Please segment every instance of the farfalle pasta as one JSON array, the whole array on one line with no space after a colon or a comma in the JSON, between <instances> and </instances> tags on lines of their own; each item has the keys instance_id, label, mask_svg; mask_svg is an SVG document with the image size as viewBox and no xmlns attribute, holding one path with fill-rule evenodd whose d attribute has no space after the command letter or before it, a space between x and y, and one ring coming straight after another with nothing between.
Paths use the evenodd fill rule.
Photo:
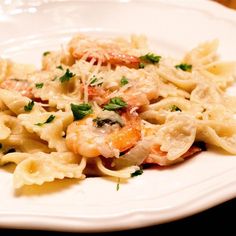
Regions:
<instances>
[{"instance_id":1,"label":"farfalle pasta","mask_svg":"<svg viewBox=\"0 0 236 236\"><path fill-rule=\"evenodd\" d=\"M236 97L227 94L226 89L234 84L236 63L221 61L217 53L218 39L203 43L185 54L181 59L170 58L149 50L146 37L133 35L129 38L109 38L101 39L86 35L78 34L72 38L66 47L57 51L45 51L42 56L42 69L36 69L33 65L19 64L7 59L0 59L0 165L11 163L16 165L14 173L14 186L19 188L25 185L42 184L56 179L71 178L83 179L91 175L102 176L109 176L126 179L143 173L143 169L151 165L168 166L183 161L189 157L206 150L208 144L219 147L230 154L236 154L236 121L234 117L236 110Z\"/></svg>"}]
</instances>

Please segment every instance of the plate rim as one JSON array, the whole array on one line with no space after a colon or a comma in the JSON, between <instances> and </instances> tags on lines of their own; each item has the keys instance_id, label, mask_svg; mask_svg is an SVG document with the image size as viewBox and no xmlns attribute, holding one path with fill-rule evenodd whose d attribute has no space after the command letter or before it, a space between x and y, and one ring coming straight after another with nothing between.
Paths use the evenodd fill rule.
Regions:
<instances>
[{"instance_id":1,"label":"plate rim","mask_svg":"<svg viewBox=\"0 0 236 236\"><path fill-rule=\"evenodd\" d=\"M114 216L112 222L106 221L106 225L100 225L100 220L97 224L95 220L91 222L92 217L85 218L65 217L44 216L25 214L26 215L8 214L0 211L0 227L24 229L29 229L52 230L57 231L80 232L104 232L118 230L124 230L150 226L156 224L160 224L186 217L197 213L236 197L236 187L232 188L231 184L236 185L236 179L226 184L224 182L224 191L219 192L219 188L213 191L218 191L217 197L210 196L211 202L202 199L195 200L195 207L182 209L182 213L179 213L179 208L177 211L171 212L171 216L167 214L162 220L157 220L159 212L154 210L152 211L147 210L145 211L136 210L138 211L129 212L129 214L122 214L122 216L128 216L128 220L119 219L119 215L115 216L117 221L114 225ZM176 0L156 0L151 2L155 2L174 6L191 8L199 11L203 11L216 17L231 22L236 26L236 11L226 8L215 2L204 0L200 0L192 2L185 0L176 1ZM133 0L129 1L121 1L117 0L111 1L103 1L100 2L113 2L117 4L125 4L135 2L147 2L149 1L137 1ZM80 2L85 2L88 4L94 2L93 0L86 1L80 0ZM236 175L236 170L231 170L229 174ZM147 219L150 213L152 215L151 219ZM47 2L58 2L56 0ZM101 220L108 220L108 218L104 218Z\"/></svg>"}]
</instances>

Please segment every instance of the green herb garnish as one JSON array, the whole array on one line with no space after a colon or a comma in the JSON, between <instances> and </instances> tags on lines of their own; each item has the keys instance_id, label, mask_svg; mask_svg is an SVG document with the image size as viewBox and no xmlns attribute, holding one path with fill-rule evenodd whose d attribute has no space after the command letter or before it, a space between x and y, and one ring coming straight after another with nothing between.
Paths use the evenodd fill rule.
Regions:
<instances>
[{"instance_id":1,"label":"green herb garnish","mask_svg":"<svg viewBox=\"0 0 236 236\"><path fill-rule=\"evenodd\" d=\"M69 71L71 70L67 69L64 75L59 78L60 82L63 83L69 81L71 78L75 76L76 75L71 72Z\"/></svg>"},{"instance_id":2,"label":"green herb garnish","mask_svg":"<svg viewBox=\"0 0 236 236\"><path fill-rule=\"evenodd\" d=\"M106 124L110 125L117 124L119 124L122 128L123 124L122 124L118 121L113 120L106 118L108 119L103 119L98 117L94 119L93 118L93 122L97 123L96 124L96 127L100 128L101 127L102 127Z\"/></svg>"},{"instance_id":3,"label":"green herb garnish","mask_svg":"<svg viewBox=\"0 0 236 236\"><path fill-rule=\"evenodd\" d=\"M35 86L38 90L39 89L43 87L44 85L44 83L36 83Z\"/></svg>"},{"instance_id":4,"label":"green herb garnish","mask_svg":"<svg viewBox=\"0 0 236 236\"><path fill-rule=\"evenodd\" d=\"M27 111L31 111L34 105L34 101L30 101L27 105L24 106L24 110Z\"/></svg>"},{"instance_id":5,"label":"green herb garnish","mask_svg":"<svg viewBox=\"0 0 236 236\"><path fill-rule=\"evenodd\" d=\"M78 105L74 104L70 104L71 108L74 118L74 120L79 120L83 118L87 115L91 114L93 111L91 105L86 103L85 103Z\"/></svg>"},{"instance_id":6,"label":"green herb garnish","mask_svg":"<svg viewBox=\"0 0 236 236\"><path fill-rule=\"evenodd\" d=\"M93 76L92 78L93 78L90 83L90 85L92 85L96 82L98 81L97 77Z\"/></svg>"},{"instance_id":7,"label":"green herb garnish","mask_svg":"<svg viewBox=\"0 0 236 236\"><path fill-rule=\"evenodd\" d=\"M104 83L103 82L97 83L98 82L98 78L94 76L93 75L91 82L90 81L90 86L100 86Z\"/></svg>"},{"instance_id":8,"label":"green herb garnish","mask_svg":"<svg viewBox=\"0 0 236 236\"><path fill-rule=\"evenodd\" d=\"M117 183L116 187L116 191L119 191L120 185L120 179L119 177Z\"/></svg>"},{"instance_id":9,"label":"green herb garnish","mask_svg":"<svg viewBox=\"0 0 236 236\"><path fill-rule=\"evenodd\" d=\"M176 69L180 69L184 71L191 72L192 68L192 65L188 64L185 64L183 63L175 66Z\"/></svg>"},{"instance_id":10,"label":"green herb garnish","mask_svg":"<svg viewBox=\"0 0 236 236\"><path fill-rule=\"evenodd\" d=\"M50 115L45 122L42 123L38 123L34 125L41 126L42 126L47 123L51 123L55 118L55 116L54 115Z\"/></svg>"},{"instance_id":11,"label":"green herb garnish","mask_svg":"<svg viewBox=\"0 0 236 236\"><path fill-rule=\"evenodd\" d=\"M63 70L63 67L60 65L55 68L62 70Z\"/></svg>"},{"instance_id":12,"label":"green herb garnish","mask_svg":"<svg viewBox=\"0 0 236 236\"><path fill-rule=\"evenodd\" d=\"M123 99L119 97L115 97L111 99L110 99L109 103L104 106L104 110L108 110L113 111L127 106L127 104L124 100L123 102Z\"/></svg>"},{"instance_id":13,"label":"green herb garnish","mask_svg":"<svg viewBox=\"0 0 236 236\"><path fill-rule=\"evenodd\" d=\"M141 62L139 64L139 68L142 69L145 67L145 64Z\"/></svg>"},{"instance_id":14,"label":"green herb garnish","mask_svg":"<svg viewBox=\"0 0 236 236\"><path fill-rule=\"evenodd\" d=\"M43 53L43 56L48 56L46 55L50 54L50 51L47 51Z\"/></svg>"},{"instance_id":15,"label":"green herb garnish","mask_svg":"<svg viewBox=\"0 0 236 236\"><path fill-rule=\"evenodd\" d=\"M139 175L142 175L143 173L143 169L138 169L140 170L136 170L133 174L132 172L131 177L135 177Z\"/></svg>"},{"instance_id":16,"label":"green herb garnish","mask_svg":"<svg viewBox=\"0 0 236 236\"><path fill-rule=\"evenodd\" d=\"M171 113L172 112L179 111L181 112L182 110L178 107L176 105L172 105L170 108Z\"/></svg>"},{"instance_id":17,"label":"green herb garnish","mask_svg":"<svg viewBox=\"0 0 236 236\"><path fill-rule=\"evenodd\" d=\"M140 59L144 61L145 62L155 64L159 62L161 58L161 56L156 55L153 53L149 53L145 55L140 57Z\"/></svg>"},{"instance_id":18,"label":"green herb garnish","mask_svg":"<svg viewBox=\"0 0 236 236\"><path fill-rule=\"evenodd\" d=\"M120 86L123 86L129 83L128 79L124 76L123 76L120 81Z\"/></svg>"}]
</instances>

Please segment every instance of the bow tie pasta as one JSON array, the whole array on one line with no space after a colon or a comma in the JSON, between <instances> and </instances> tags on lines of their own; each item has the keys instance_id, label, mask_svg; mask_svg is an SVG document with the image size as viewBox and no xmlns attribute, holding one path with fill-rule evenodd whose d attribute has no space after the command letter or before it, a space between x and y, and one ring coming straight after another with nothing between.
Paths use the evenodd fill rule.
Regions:
<instances>
[{"instance_id":1,"label":"bow tie pasta","mask_svg":"<svg viewBox=\"0 0 236 236\"><path fill-rule=\"evenodd\" d=\"M72 38L65 49L56 51L47 51L42 54L42 69L36 69L33 65L19 64L7 59L0 59L0 165L12 163L16 165L14 172L14 186L19 188L25 185L42 184L56 179L71 178L83 179L87 176L109 176L126 179L142 174L144 168L150 165L168 166L183 161L187 158L208 149L208 144L220 147L230 154L236 154L236 121L234 116L236 111L236 97L227 94L226 89L234 84L236 63L220 61L217 52L219 41L215 40L203 43L186 53L181 60L157 54L149 50L146 37L133 35L129 38L111 38L101 39L79 34Z\"/></svg>"}]
</instances>

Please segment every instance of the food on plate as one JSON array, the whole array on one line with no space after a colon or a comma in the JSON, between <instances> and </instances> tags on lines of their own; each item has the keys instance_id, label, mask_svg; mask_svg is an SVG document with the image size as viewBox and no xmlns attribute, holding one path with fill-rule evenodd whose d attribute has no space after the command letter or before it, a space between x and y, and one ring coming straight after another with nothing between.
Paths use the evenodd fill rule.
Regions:
<instances>
[{"instance_id":1,"label":"food on plate","mask_svg":"<svg viewBox=\"0 0 236 236\"><path fill-rule=\"evenodd\" d=\"M235 76L235 62L222 62L217 55L218 40L214 40L200 44L179 59L174 59L160 54L149 49L145 36L139 36L133 35L129 38L100 38L79 34L71 39L66 48L56 51L45 51L42 56L42 69L37 69L31 65L19 64L7 59L0 59L0 164L15 163L14 180L15 187L20 189L23 185L42 184L56 179L71 178L84 179L91 171L98 176L111 176L119 178L129 178L142 174L142 169L150 165L168 166L183 161L187 158L206 150L208 145L218 146L230 154L236 154L236 121L234 117L236 110L236 97L231 96L226 93L227 88L233 85Z\"/></svg>"}]
</instances>

